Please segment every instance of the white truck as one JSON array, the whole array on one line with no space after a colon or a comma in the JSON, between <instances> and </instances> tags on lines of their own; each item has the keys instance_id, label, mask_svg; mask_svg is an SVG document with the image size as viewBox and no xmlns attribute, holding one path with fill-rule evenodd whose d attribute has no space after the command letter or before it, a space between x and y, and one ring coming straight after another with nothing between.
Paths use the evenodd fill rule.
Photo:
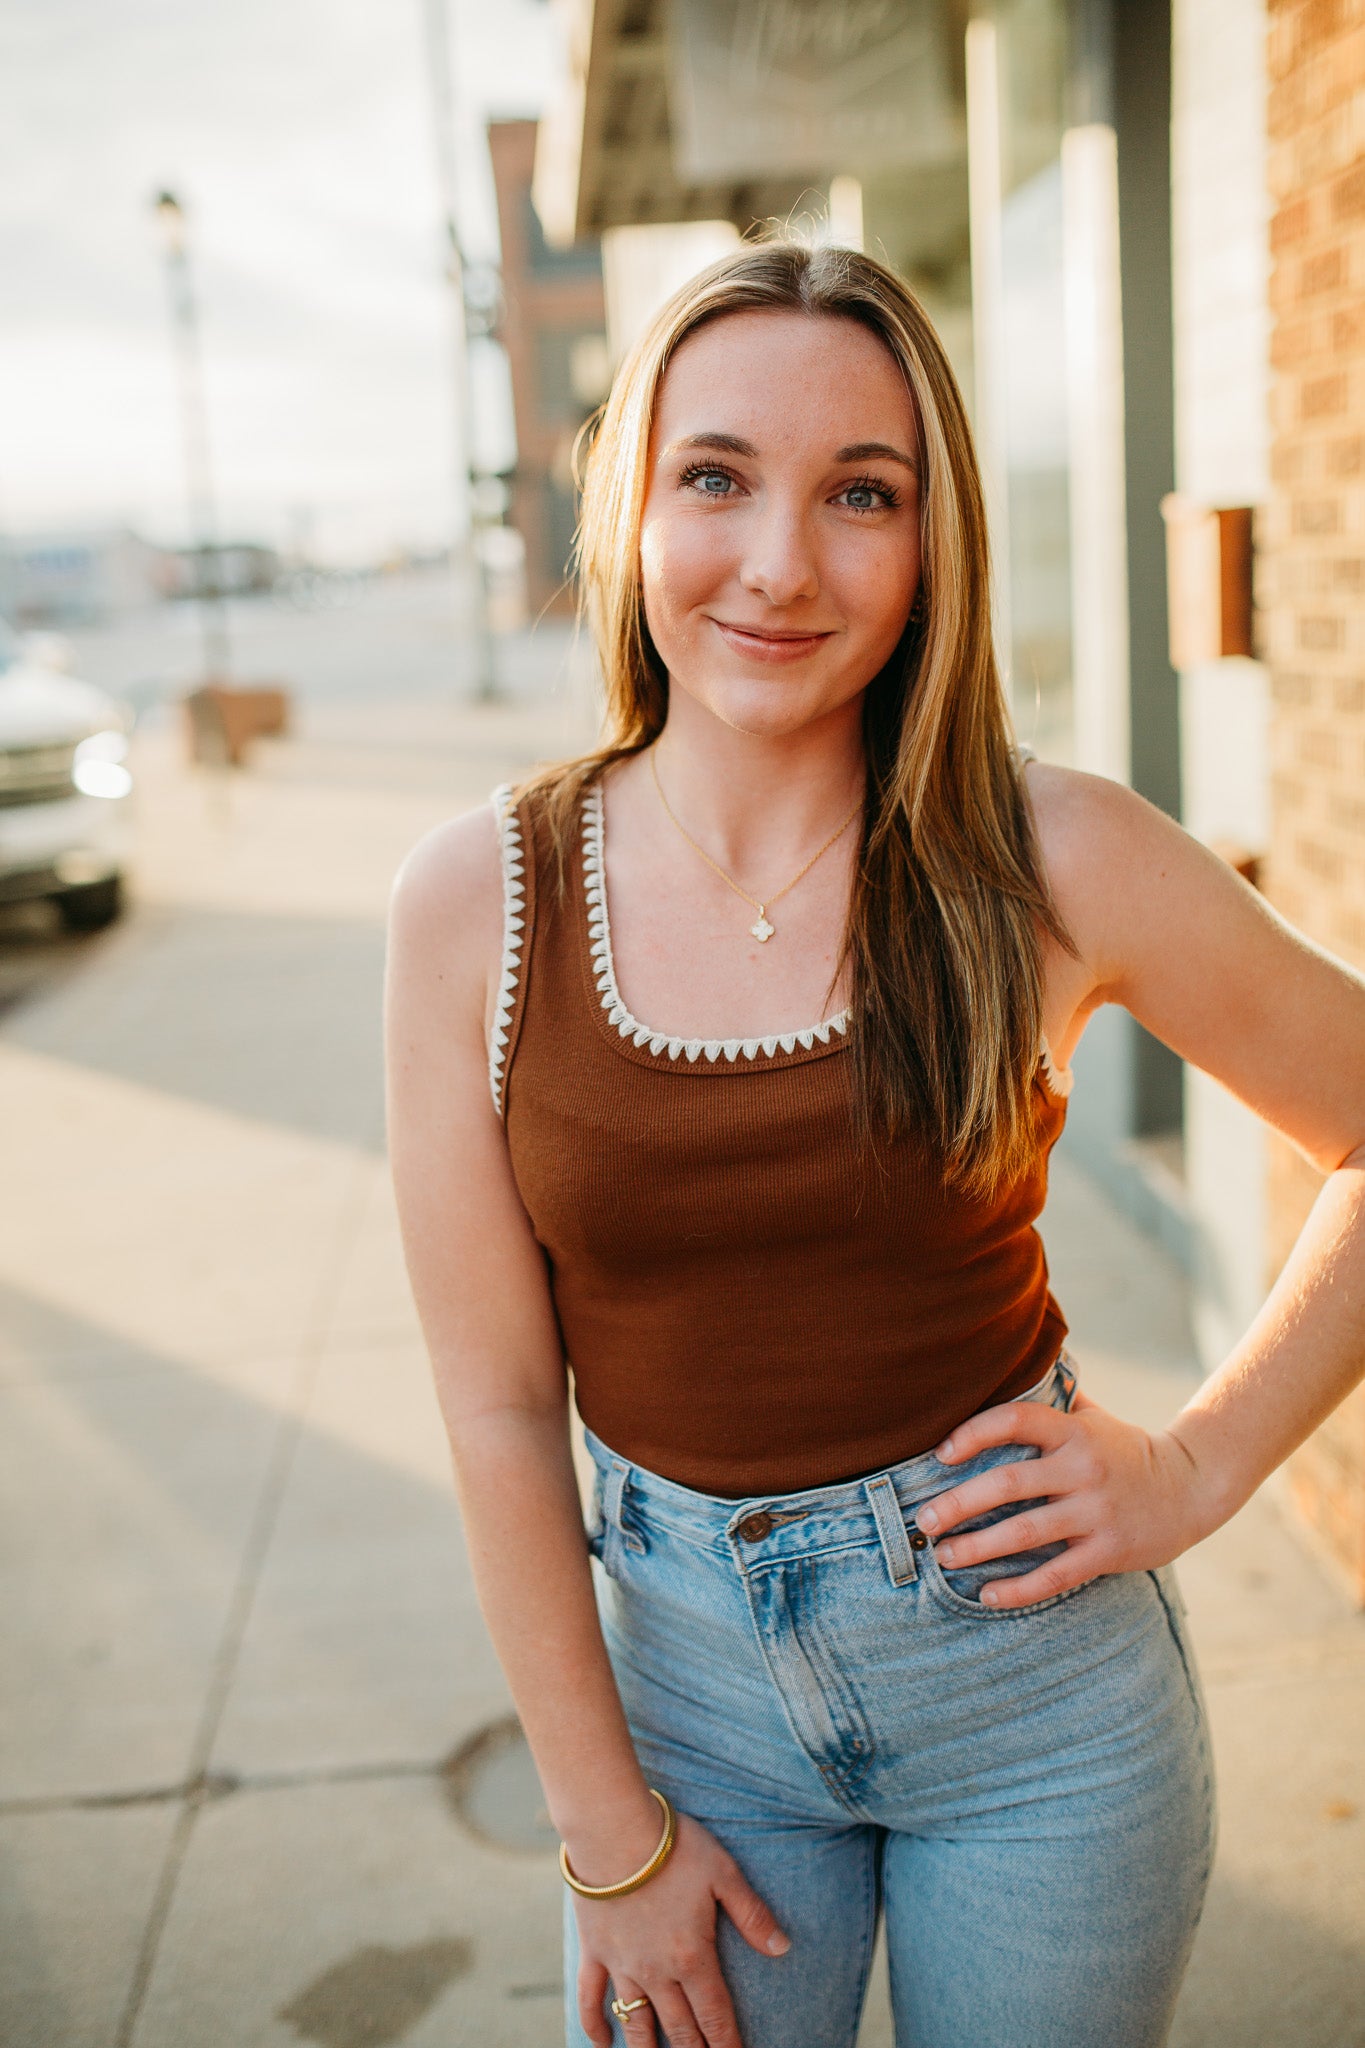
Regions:
<instances>
[{"instance_id":1,"label":"white truck","mask_svg":"<svg viewBox=\"0 0 1365 2048\"><path fill-rule=\"evenodd\" d=\"M63 671L64 647L40 636L20 637L0 618L0 903L52 899L68 929L93 931L119 915L130 841L132 776L127 763L131 719L128 711L99 689Z\"/></svg>"}]
</instances>

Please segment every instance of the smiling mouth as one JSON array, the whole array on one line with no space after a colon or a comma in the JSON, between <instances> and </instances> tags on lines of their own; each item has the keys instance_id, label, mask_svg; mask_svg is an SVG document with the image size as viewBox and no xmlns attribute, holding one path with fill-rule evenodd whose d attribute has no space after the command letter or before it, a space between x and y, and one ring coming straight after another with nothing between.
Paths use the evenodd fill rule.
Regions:
<instances>
[{"instance_id":1,"label":"smiling mouth","mask_svg":"<svg viewBox=\"0 0 1365 2048\"><path fill-rule=\"evenodd\" d=\"M789 659L811 650L833 636L829 630L802 631L761 629L717 619L712 621L727 640L738 649L765 659Z\"/></svg>"}]
</instances>

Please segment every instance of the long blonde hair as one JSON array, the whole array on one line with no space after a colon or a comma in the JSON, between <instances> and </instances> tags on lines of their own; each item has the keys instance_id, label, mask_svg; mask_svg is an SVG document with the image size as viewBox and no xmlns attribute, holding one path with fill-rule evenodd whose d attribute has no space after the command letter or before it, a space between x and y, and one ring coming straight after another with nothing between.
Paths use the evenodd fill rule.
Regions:
<instances>
[{"instance_id":1,"label":"long blonde hair","mask_svg":"<svg viewBox=\"0 0 1365 2048\"><path fill-rule=\"evenodd\" d=\"M938 1145L948 1176L973 1195L986 1199L1033 1161L1037 1139L1031 1099L1041 1040L1043 930L1074 951L1050 897L1012 749L1012 725L992 646L988 540L979 473L963 401L941 343L913 293L892 271L863 253L778 239L748 244L692 278L661 310L622 363L605 406L585 431L582 510L576 549L581 601L597 645L605 687L603 743L592 754L540 774L527 789L543 803L563 869L581 795L611 764L646 748L664 728L669 682L645 622L639 549L652 421L659 385L674 351L703 324L733 311L763 308L854 320L878 335L905 375L918 415L923 470L921 589L896 653L863 699L869 793L842 954L851 982L855 1108L864 1137L917 1129Z\"/></svg>"}]
</instances>

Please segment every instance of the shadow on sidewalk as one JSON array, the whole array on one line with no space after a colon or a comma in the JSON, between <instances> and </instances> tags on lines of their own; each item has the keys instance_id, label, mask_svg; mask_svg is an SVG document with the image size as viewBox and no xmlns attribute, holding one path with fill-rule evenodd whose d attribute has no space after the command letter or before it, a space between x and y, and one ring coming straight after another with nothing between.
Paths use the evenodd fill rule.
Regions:
<instances>
[{"instance_id":1,"label":"shadow on sidewalk","mask_svg":"<svg viewBox=\"0 0 1365 2048\"><path fill-rule=\"evenodd\" d=\"M205 2018L222 1991L221 1966L203 1961L203 1926L216 1928L241 1982L225 2041L267 1995L275 2012L353 1949L421 1950L435 1909L453 1941L476 1954L480 1996L503 1997L500 1975L489 1979L489 1918L503 1920L508 1944L528 1938L522 1894L530 1887L534 1954L517 1959L537 1979L558 1973L558 1881L550 1855L493 1854L455 1818L442 1772L448 1756L507 1710L505 1689L477 1615L463 1553L445 1442L424 1358L383 1347L201 1371L27 1297L3 1295L0 1319L29 1353L0 1389L0 1529L7 1650L0 1673L0 2038L10 2048L109 2043L160 1898L169 1913L146 2000L153 2035L187 2005ZM414 1858L406 1889L392 1874Z\"/></svg>"},{"instance_id":2,"label":"shadow on sidewalk","mask_svg":"<svg viewBox=\"0 0 1365 2048\"><path fill-rule=\"evenodd\" d=\"M99 1015L63 980L63 1001L16 1006L5 1019L5 1043L255 1121L270 1122L309 1136L373 1151L382 1059L381 1009L385 938L382 920L231 913L217 909L177 907L173 912L136 910L118 938L127 944L123 958L111 953L101 964Z\"/></svg>"}]
</instances>

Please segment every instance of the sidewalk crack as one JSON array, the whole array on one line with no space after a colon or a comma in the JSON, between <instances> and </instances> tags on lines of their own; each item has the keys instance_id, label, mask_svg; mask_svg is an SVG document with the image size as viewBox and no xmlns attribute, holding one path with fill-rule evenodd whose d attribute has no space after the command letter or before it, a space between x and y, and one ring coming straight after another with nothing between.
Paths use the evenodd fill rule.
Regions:
<instances>
[{"instance_id":1,"label":"sidewalk crack","mask_svg":"<svg viewBox=\"0 0 1365 2048\"><path fill-rule=\"evenodd\" d=\"M239 1567L191 1749L181 1808L167 1848L112 2048L131 2048L150 1984L198 1813L213 1794L209 1763L236 1672L238 1658L312 1400L330 1332L337 1293L362 1224L367 1197L377 1170L374 1152L368 1145L353 1162L350 1184L341 1205L331 1252L325 1263L293 1371L289 1399L279 1421L242 1550Z\"/></svg>"}]
</instances>

